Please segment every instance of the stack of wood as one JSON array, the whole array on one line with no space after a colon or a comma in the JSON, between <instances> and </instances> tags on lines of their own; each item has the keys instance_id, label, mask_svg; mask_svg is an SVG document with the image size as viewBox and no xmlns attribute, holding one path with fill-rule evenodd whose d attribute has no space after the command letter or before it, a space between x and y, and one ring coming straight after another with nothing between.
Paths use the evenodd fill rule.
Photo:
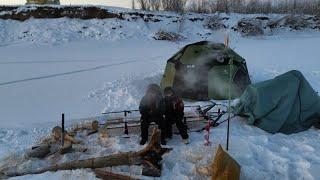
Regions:
<instances>
[{"instance_id":1,"label":"stack of wood","mask_svg":"<svg viewBox=\"0 0 320 180\"><path fill-rule=\"evenodd\" d=\"M143 169L141 174L146 176L161 177L161 167L160 162L162 159L162 155L172 150L170 149L161 147L160 142L160 132L158 129L154 129L151 138L150 142L145 148L141 150L136 152L132 152L120 153L102 157L99 157L82 160L78 160L60 164L57 164L49 167L28 172L8 172L2 172L5 176L10 177L21 176L29 174L40 174L49 171L69 170L89 168L89 169L93 169L96 174L100 177L104 179L112 179L111 177L115 177L113 179L122 179L131 178L125 176L103 170L100 168L109 167L129 165L142 165Z\"/></svg>"}]
</instances>

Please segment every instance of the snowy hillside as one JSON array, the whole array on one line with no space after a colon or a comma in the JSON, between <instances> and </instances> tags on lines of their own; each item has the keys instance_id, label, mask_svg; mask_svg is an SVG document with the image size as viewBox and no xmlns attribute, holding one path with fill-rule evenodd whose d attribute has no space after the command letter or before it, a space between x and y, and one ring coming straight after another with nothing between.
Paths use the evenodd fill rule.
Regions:
<instances>
[{"instance_id":1,"label":"snowy hillside","mask_svg":"<svg viewBox=\"0 0 320 180\"><path fill-rule=\"evenodd\" d=\"M317 17L304 17L306 25L299 27L290 25L282 19L287 15L258 15L223 14L207 15L191 14L181 15L163 12L157 13L153 16L142 16L138 13L151 13L147 12L134 13L130 10L110 8L110 12L123 14L122 18L92 19L86 20L65 18L51 19L29 19L24 21L8 20L0 20L0 168L13 153L19 159L24 151L49 132L51 127L59 123L62 112L66 113L68 123L91 117L100 116L101 112L113 110L136 109L148 83L159 83L167 60L177 51L185 45L196 41L207 40L222 42L227 33L230 37L230 46L246 59L252 81L257 82L272 78L289 70L296 69L301 71L316 91L320 91L320 53L319 49L320 35ZM317 179L320 175L318 170L320 166L319 143L320 131L312 128L308 131L288 136L281 134L272 135L254 127L247 125L243 119L236 118L232 120L230 153L242 166L241 179ZM177 135L167 144L175 149L163 159L163 176L159 179L201 179L195 172L195 168L209 163L213 158L216 146L220 143L225 144L226 125L224 124L211 131L212 147L203 147L203 133L191 133L190 145L183 145ZM129 139L110 138L109 147L102 147L89 156L98 156L110 153L142 149L138 144L139 136L134 136ZM94 179L94 175L88 170L77 170L20 177L14 179L79 179ZM156 33L161 30L176 33L183 37L182 40L173 42L155 40ZM252 36L240 30L239 23L244 20L261 29L259 36ZM134 167L124 167L115 170L134 174L138 170ZM276 28L270 28L269 23L275 20L280 20ZM26 163L18 167L24 168L31 164ZM256 17L265 17L269 20L260 20Z\"/></svg>"},{"instance_id":2,"label":"snowy hillside","mask_svg":"<svg viewBox=\"0 0 320 180\"><path fill-rule=\"evenodd\" d=\"M201 15L197 14L177 14L161 12L153 14L149 12L134 11L126 9L100 7L92 10L93 7L64 7L67 9L58 6L48 7L27 6L12 10L4 9L0 15L0 23L0 39L3 44L9 44L23 42L31 42L57 44L89 39L115 41L132 39L147 40L157 39L157 32L162 31L178 34L185 40L192 41L210 39L216 36L221 36L229 32L233 32L238 33L244 36L267 35L277 35L289 32L294 33L300 32L317 33L320 31L320 16L294 15L264 15L258 14L250 15L228 14L205 14ZM83 8L88 9L86 13L82 13ZM46 17L50 18L49 22Z\"/></svg>"}]
</instances>

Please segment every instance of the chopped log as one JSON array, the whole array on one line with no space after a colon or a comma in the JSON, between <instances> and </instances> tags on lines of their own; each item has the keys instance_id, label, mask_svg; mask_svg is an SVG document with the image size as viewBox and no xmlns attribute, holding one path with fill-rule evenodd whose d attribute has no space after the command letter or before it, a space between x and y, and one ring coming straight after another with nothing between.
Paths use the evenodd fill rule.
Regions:
<instances>
[{"instance_id":1,"label":"chopped log","mask_svg":"<svg viewBox=\"0 0 320 180\"><path fill-rule=\"evenodd\" d=\"M99 142L103 142L107 140L109 138L108 131L107 129L103 128L100 130L99 131L99 137L98 138Z\"/></svg>"},{"instance_id":2,"label":"chopped log","mask_svg":"<svg viewBox=\"0 0 320 180\"><path fill-rule=\"evenodd\" d=\"M161 170L156 168L152 167L145 166L142 171L142 175L146 176L159 177L161 176Z\"/></svg>"},{"instance_id":3,"label":"chopped log","mask_svg":"<svg viewBox=\"0 0 320 180\"><path fill-rule=\"evenodd\" d=\"M137 178L133 178L129 176L124 175L116 173L115 173L108 171L100 169L95 169L94 171L97 177L102 179L105 180L140 180Z\"/></svg>"},{"instance_id":4,"label":"chopped log","mask_svg":"<svg viewBox=\"0 0 320 180\"><path fill-rule=\"evenodd\" d=\"M220 144L213 162L209 166L200 168L197 169L197 172L203 175L210 176L211 176L211 180L239 180L240 178L240 171L241 167L228 153L224 151Z\"/></svg>"},{"instance_id":5,"label":"chopped log","mask_svg":"<svg viewBox=\"0 0 320 180\"><path fill-rule=\"evenodd\" d=\"M32 147L31 149L27 151L26 155L29 157L34 158L43 158L47 156L49 153L50 155L50 145L46 144L40 144L40 145Z\"/></svg>"},{"instance_id":6,"label":"chopped log","mask_svg":"<svg viewBox=\"0 0 320 180\"><path fill-rule=\"evenodd\" d=\"M76 132L85 130L89 130L93 132L94 131L98 131L99 129L99 122L95 120L94 121L88 122L86 122L82 124L75 124L73 128L71 130L72 133L76 133Z\"/></svg>"},{"instance_id":7,"label":"chopped log","mask_svg":"<svg viewBox=\"0 0 320 180\"><path fill-rule=\"evenodd\" d=\"M148 169L150 169L150 164L152 164L151 170L158 168L159 169L161 168L159 164L161 159L162 155L172 150L168 148L162 148L160 144L160 132L158 129L154 129L152 135L150 142L145 148L140 151L136 152L132 152L120 153L112 155L101 157L93 158L82 160L77 160L65 163L59 164L54 165L49 167L30 172L16 173L5 173L5 175L10 177L27 175L28 174L41 174L48 171L70 170L79 169L89 168L94 169L107 167L129 165L142 165ZM155 177L159 177L159 172L154 173L154 170L147 175L152 175Z\"/></svg>"},{"instance_id":8,"label":"chopped log","mask_svg":"<svg viewBox=\"0 0 320 180\"><path fill-rule=\"evenodd\" d=\"M70 153L72 150L72 143L68 141L66 141L62 147L61 146L58 152L63 155L63 154Z\"/></svg>"},{"instance_id":9,"label":"chopped log","mask_svg":"<svg viewBox=\"0 0 320 180\"><path fill-rule=\"evenodd\" d=\"M45 143L51 142L56 141L54 142L61 141L62 143L62 128L59 126L57 126L52 129L52 133L49 139L46 139L42 142ZM79 144L82 142L78 140L77 140L68 133L66 132L65 131L64 136L63 142L69 141L70 142L74 144ZM72 132L71 134L73 134Z\"/></svg>"}]
</instances>

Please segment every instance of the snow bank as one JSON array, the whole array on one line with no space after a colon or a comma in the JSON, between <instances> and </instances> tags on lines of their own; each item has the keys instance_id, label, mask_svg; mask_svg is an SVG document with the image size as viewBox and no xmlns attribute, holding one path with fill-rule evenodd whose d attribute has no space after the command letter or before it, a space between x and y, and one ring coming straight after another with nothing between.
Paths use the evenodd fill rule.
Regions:
<instances>
[{"instance_id":1,"label":"snow bank","mask_svg":"<svg viewBox=\"0 0 320 180\"><path fill-rule=\"evenodd\" d=\"M289 32L308 32L312 33L319 32L320 28L320 18L316 16L300 16L272 14L268 15L252 14L253 15L215 13L217 14L198 14L190 13L181 15L167 12L148 12L117 8L82 6L77 7L69 6L51 6L45 7L39 6L22 6L15 10L1 11L0 18L0 38L1 44L6 44L26 42L56 44L92 39L95 40L109 40L114 41L128 39L142 39L146 40L157 39L157 33L162 32L170 32L178 37L185 37L180 39L189 41L210 39L217 34L227 34L234 31L245 36L251 34L252 29L259 29L259 36L283 34ZM34 16L34 11L48 8L51 9L44 12L39 12L39 16L29 17L22 22L13 20L8 17L11 13L20 13ZM212 19L218 19L218 24L212 24ZM100 11L106 13L108 15L101 15ZM243 21L250 25L243 26ZM1 13L5 20L1 19ZM77 18L77 16L86 16L82 17ZM69 16L68 13L74 14Z\"/></svg>"}]
</instances>

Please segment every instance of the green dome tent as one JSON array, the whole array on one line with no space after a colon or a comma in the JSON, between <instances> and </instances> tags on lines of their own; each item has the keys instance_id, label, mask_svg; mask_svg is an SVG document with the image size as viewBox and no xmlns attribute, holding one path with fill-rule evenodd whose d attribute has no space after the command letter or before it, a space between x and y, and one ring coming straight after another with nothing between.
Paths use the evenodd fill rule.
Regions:
<instances>
[{"instance_id":1,"label":"green dome tent","mask_svg":"<svg viewBox=\"0 0 320 180\"><path fill-rule=\"evenodd\" d=\"M229 62L232 57L233 61L233 70L231 73L232 77L231 90L231 94L232 98L239 97L247 86L251 84L245 60L231 49L220 43L214 43L206 41L200 42L188 45L183 48L171 58L167 62L164 74L161 83L161 87L162 91L166 87L173 87L178 95L183 98L197 100L206 100L210 99L223 100L228 99L229 81L229 72L230 74Z\"/></svg>"}]
</instances>

